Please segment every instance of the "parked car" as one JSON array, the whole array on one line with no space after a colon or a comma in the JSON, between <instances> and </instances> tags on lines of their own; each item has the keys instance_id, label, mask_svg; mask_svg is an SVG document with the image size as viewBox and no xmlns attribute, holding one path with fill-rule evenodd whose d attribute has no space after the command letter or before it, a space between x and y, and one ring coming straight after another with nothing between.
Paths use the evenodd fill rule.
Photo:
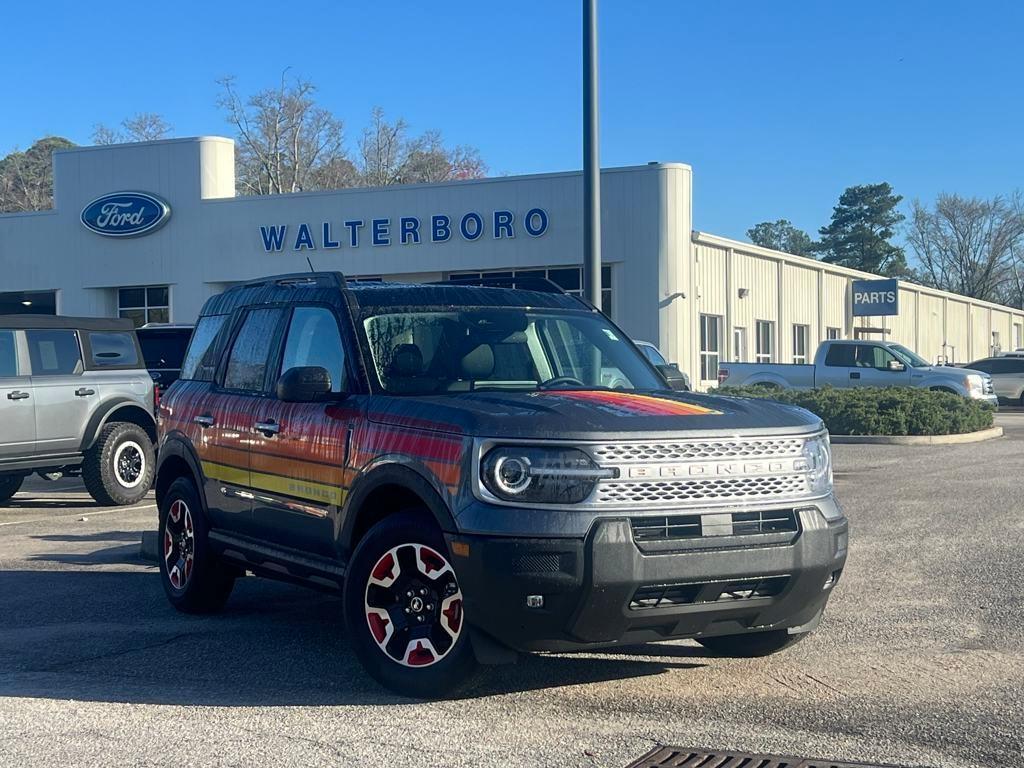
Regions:
<instances>
[{"instance_id":1,"label":"parked car","mask_svg":"<svg viewBox=\"0 0 1024 768\"><path fill-rule=\"evenodd\" d=\"M650 342L634 340L634 342L640 350L647 358L662 374L671 388L680 391L691 391L690 379L687 373L681 371L676 363L669 363L656 346Z\"/></svg>"},{"instance_id":2,"label":"parked car","mask_svg":"<svg viewBox=\"0 0 1024 768\"><path fill-rule=\"evenodd\" d=\"M159 389L165 389L177 380L185 353L193 331L193 325L161 323L149 323L139 328L137 332L146 366Z\"/></svg>"},{"instance_id":3,"label":"parked car","mask_svg":"<svg viewBox=\"0 0 1024 768\"><path fill-rule=\"evenodd\" d=\"M169 601L182 612L212 612L224 606L236 579L247 571L340 592L352 648L374 679L402 694L429 697L448 695L467 680L477 663L515 660L515 652L585 649L691 636L717 654L758 657L790 646L817 626L847 556L847 521L833 496L828 434L817 416L775 403L667 392L654 367L598 309L562 293L447 285L349 284L336 272L275 277L240 285L206 301L178 380L160 400L157 491L162 582ZM624 387L614 391L600 385L607 367L620 370Z\"/></svg>"},{"instance_id":4,"label":"parked car","mask_svg":"<svg viewBox=\"0 0 1024 768\"><path fill-rule=\"evenodd\" d=\"M866 387L917 387L950 392L997 405L997 398L993 391L991 377L982 371L933 365L902 345L890 342L859 340L830 340L820 343L813 364L730 363L720 365L718 375L719 385L733 387L764 386L788 389L811 389L828 385L837 388Z\"/></svg>"},{"instance_id":5,"label":"parked car","mask_svg":"<svg viewBox=\"0 0 1024 768\"><path fill-rule=\"evenodd\" d=\"M105 505L136 503L149 490L155 471L154 443L156 438L153 383L144 366L142 353L130 320L19 315L0 317L0 503L8 501L20 488L25 477L35 471L43 475L80 475L94 500Z\"/></svg>"},{"instance_id":6,"label":"parked car","mask_svg":"<svg viewBox=\"0 0 1024 768\"><path fill-rule=\"evenodd\" d=\"M967 367L971 369L981 371L991 377L995 394L1002 400L1008 401L1016 405L1024 406L1024 356L1003 356L986 358L970 363Z\"/></svg>"}]
</instances>

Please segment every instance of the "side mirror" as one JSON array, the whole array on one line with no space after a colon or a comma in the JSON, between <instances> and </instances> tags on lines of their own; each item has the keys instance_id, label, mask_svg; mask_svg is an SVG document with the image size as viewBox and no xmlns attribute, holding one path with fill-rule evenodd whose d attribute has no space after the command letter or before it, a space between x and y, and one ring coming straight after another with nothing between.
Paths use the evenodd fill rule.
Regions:
<instances>
[{"instance_id":1,"label":"side mirror","mask_svg":"<svg viewBox=\"0 0 1024 768\"><path fill-rule=\"evenodd\" d=\"M890 360L888 363L888 369L891 371L901 372L906 370L906 367L903 363L896 360Z\"/></svg>"},{"instance_id":2,"label":"side mirror","mask_svg":"<svg viewBox=\"0 0 1024 768\"><path fill-rule=\"evenodd\" d=\"M655 366L671 389L678 391L690 391L690 385L688 377L680 370L676 364L663 364Z\"/></svg>"},{"instance_id":3,"label":"side mirror","mask_svg":"<svg viewBox=\"0 0 1024 768\"><path fill-rule=\"evenodd\" d=\"M276 393L278 400L285 402L306 403L324 400L332 392L332 384L330 374L324 367L293 367L285 372L279 379L276 386Z\"/></svg>"}]
</instances>

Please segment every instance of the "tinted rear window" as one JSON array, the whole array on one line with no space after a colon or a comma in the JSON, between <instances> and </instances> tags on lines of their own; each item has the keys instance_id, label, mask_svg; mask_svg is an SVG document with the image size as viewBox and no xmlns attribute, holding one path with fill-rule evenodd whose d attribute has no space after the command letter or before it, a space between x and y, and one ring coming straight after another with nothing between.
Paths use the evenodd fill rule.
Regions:
<instances>
[{"instance_id":1,"label":"tinted rear window","mask_svg":"<svg viewBox=\"0 0 1024 768\"><path fill-rule=\"evenodd\" d=\"M177 329L154 331L141 330L138 334L147 369L178 369L182 366L192 333L191 329Z\"/></svg>"},{"instance_id":2,"label":"tinted rear window","mask_svg":"<svg viewBox=\"0 0 1024 768\"><path fill-rule=\"evenodd\" d=\"M846 344L834 344L829 347L824 365L834 367L853 367L856 365L857 351L856 345Z\"/></svg>"},{"instance_id":3,"label":"tinted rear window","mask_svg":"<svg viewBox=\"0 0 1024 768\"><path fill-rule=\"evenodd\" d=\"M140 364L134 334L114 332L90 332L88 336L93 366L99 367L134 366Z\"/></svg>"}]
</instances>

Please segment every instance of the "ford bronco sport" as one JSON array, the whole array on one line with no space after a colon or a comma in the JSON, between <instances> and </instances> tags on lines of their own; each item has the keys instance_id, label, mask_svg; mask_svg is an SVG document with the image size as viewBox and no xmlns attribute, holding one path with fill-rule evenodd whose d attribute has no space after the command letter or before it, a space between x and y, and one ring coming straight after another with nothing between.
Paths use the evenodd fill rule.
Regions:
<instances>
[{"instance_id":1,"label":"ford bronco sport","mask_svg":"<svg viewBox=\"0 0 1024 768\"><path fill-rule=\"evenodd\" d=\"M134 504L148 492L154 476L156 431L153 382L144 365L142 354L130 320L17 315L0 317L0 504L8 500L20 489L25 477L35 471L46 477L81 475L89 494L101 505Z\"/></svg>"},{"instance_id":2,"label":"ford bronco sport","mask_svg":"<svg viewBox=\"0 0 1024 768\"><path fill-rule=\"evenodd\" d=\"M171 604L185 612L211 612L223 606L237 577L248 572L340 592L351 644L369 673L383 685L410 696L445 696L465 682L477 663L513 660L517 651L582 649L689 637L721 655L759 656L783 649L815 629L847 558L847 521L833 496L829 441L820 419L803 410L771 403L673 392L623 332L587 303L563 293L454 285L347 284L339 273L272 277L238 286L207 300L178 380L160 402L158 492L162 582Z\"/></svg>"}]
</instances>

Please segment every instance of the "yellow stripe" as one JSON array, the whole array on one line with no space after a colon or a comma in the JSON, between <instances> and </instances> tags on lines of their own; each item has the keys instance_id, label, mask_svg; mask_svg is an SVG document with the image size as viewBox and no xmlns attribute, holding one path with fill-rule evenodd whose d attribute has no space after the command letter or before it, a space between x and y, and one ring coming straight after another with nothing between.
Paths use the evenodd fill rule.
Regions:
<instances>
[{"instance_id":1,"label":"yellow stripe","mask_svg":"<svg viewBox=\"0 0 1024 768\"><path fill-rule=\"evenodd\" d=\"M207 477L240 486L247 487L250 481L250 475L248 471L237 467L211 462L201 462L203 472Z\"/></svg>"},{"instance_id":2,"label":"yellow stripe","mask_svg":"<svg viewBox=\"0 0 1024 768\"><path fill-rule=\"evenodd\" d=\"M252 472L236 467L212 462L202 462L203 472L207 477L236 485L241 487L262 490L320 503L341 506L344 502L348 491L331 485L266 473Z\"/></svg>"}]
</instances>

